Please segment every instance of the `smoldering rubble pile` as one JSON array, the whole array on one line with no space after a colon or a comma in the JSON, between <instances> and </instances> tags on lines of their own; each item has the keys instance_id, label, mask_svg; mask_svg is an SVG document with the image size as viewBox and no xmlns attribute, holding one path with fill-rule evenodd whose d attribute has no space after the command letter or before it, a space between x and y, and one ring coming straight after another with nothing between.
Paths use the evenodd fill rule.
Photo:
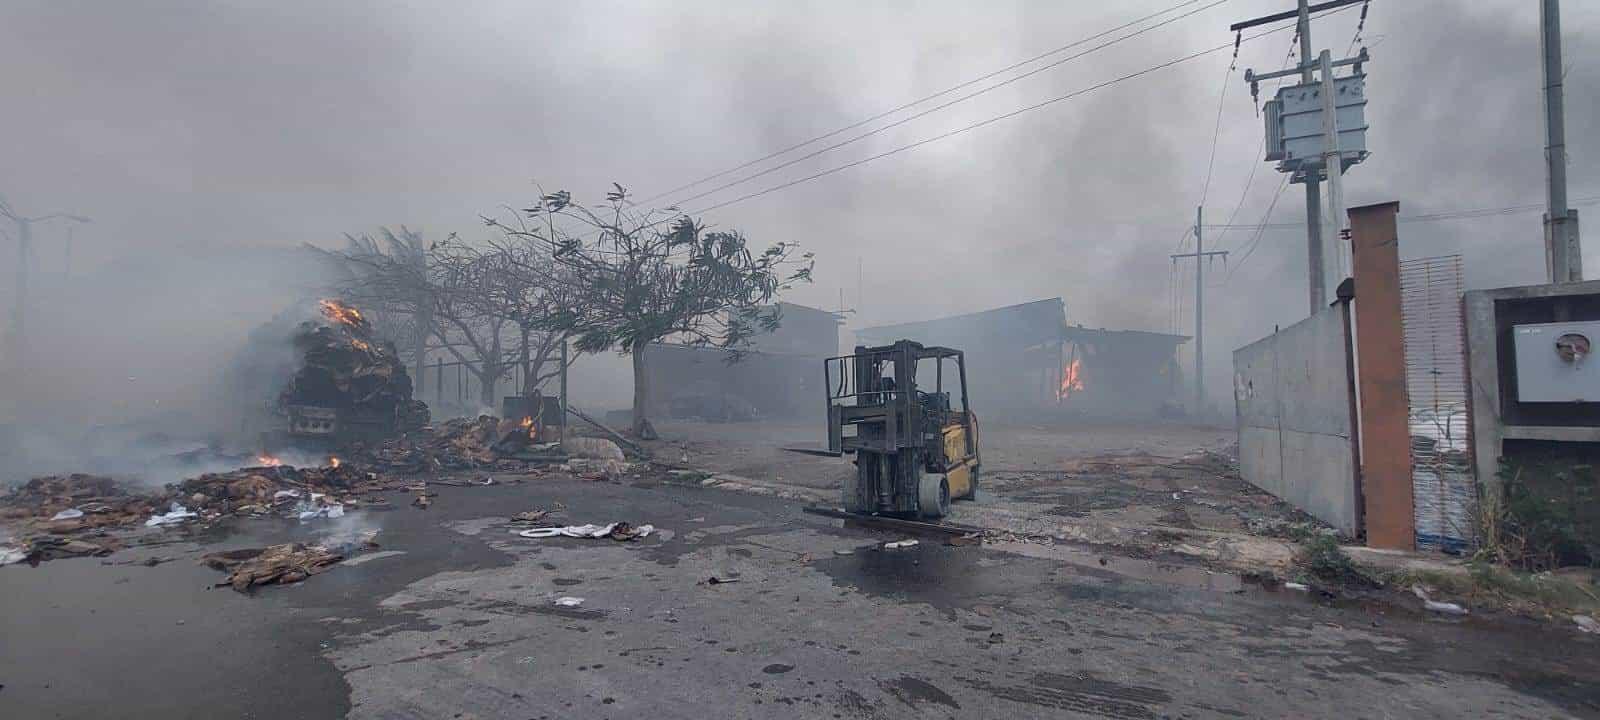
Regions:
<instances>
[{"instance_id":1,"label":"smoldering rubble pile","mask_svg":"<svg viewBox=\"0 0 1600 720\"><path fill-rule=\"evenodd\" d=\"M395 424L393 429L403 431L422 427L428 423L428 407L413 397L412 381L391 343L374 338L372 324L355 308L330 299L319 303L326 322L304 321L295 331L292 341L300 358L300 366L281 392L280 405L305 405L337 409L352 418Z\"/></svg>"},{"instance_id":2,"label":"smoldering rubble pile","mask_svg":"<svg viewBox=\"0 0 1600 720\"><path fill-rule=\"evenodd\" d=\"M153 498L129 493L114 479L92 475L74 474L70 475L34 478L11 494L0 497L0 521L18 522L32 533L13 548L0 548L0 565L24 561L34 563L67 557L109 555L122 545L106 531L110 528L137 524L153 514L158 501Z\"/></svg>"},{"instance_id":3,"label":"smoldering rubble pile","mask_svg":"<svg viewBox=\"0 0 1600 720\"><path fill-rule=\"evenodd\" d=\"M229 472L205 474L150 493L133 493L114 478L81 474L35 478L9 494L0 495L0 518L23 533L13 548L0 548L0 565L16 562L35 563L67 557L108 555L123 546L110 530L210 522L229 516L294 518L302 520L341 517L348 506L386 506L386 500L360 497L369 492L409 489L406 484L342 465L338 467L298 468L287 466L245 468Z\"/></svg>"},{"instance_id":4,"label":"smoldering rubble pile","mask_svg":"<svg viewBox=\"0 0 1600 720\"><path fill-rule=\"evenodd\" d=\"M330 467L296 467L285 465L245 468L228 472L205 474L168 487L164 498L191 509L202 517L213 518L230 515L243 516L263 516L274 515L301 519L342 516L345 506L384 504L381 500L362 499L361 494L402 489L403 483L343 463Z\"/></svg>"},{"instance_id":5,"label":"smoldering rubble pile","mask_svg":"<svg viewBox=\"0 0 1600 720\"><path fill-rule=\"evenodd\" d=\"M536 443L537 430L526 420L503 420L486 415L473 419L453 419L437 425L424 427L377 443L352 445L346 448L345 454L361 464L385 473L406 474L447 471L496 470L518 470L530 464L563 461L572 469L582 472L595 460L601 465L624 463L625 458L621 448L612 441L598 438L569 437L564 450L558 450L556 443Z\"/></svg>"},{"instance_id":6,"label":"smoldering rubble pile","mask_svg":"<svg viewBox=\"0 0 1600 720\"><path fill-rule=\"evenodd\" d=\"M492 468L500 458L494 449L503 436L498 432L502 421L491 416L482 416L473 420L458 417L436 426L429 426L369 445L358 444L346 449L346 454L361 463L392 473L413 474L426 472L470 470Z\"/></svg>"}]
</instances>

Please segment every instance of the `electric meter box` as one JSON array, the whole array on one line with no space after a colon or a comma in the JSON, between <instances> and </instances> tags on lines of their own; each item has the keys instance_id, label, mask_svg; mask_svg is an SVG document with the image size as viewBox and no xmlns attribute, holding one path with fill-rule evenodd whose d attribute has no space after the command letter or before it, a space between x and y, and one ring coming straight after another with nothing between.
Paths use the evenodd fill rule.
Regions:
<instances>
[{"instance_id":1,"label":"electric meter box","mask_svg":"<svg viewBox=\"0 0 1600 720\"><path fill-rule=\"evenodd\" d=\"M1600 321L1582 321L1518 325L1512 326L1517 394L1518 401L1561 403L1582 402L1600 405L1600 359L1593 356L1595 345L1600 343Z\"/></svg>"}]
</instances>

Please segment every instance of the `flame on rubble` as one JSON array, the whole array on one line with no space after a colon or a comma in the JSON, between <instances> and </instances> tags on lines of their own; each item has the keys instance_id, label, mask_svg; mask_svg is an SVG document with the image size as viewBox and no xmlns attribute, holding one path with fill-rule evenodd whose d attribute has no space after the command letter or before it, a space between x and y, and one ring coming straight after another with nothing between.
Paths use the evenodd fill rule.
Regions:
<instances>
[{"instance_id":1,"label":"flame on rubble","mask_svg":"<svg viewBox=\"0 0 1600 720\"><path fill-rule=\"evenodd\" d=\"M329 467L336 469L341 466L341 461L338 457L334 456L330 456L329 461Z\"/></svg>"},{"instance_id":2,"label":"flame on rubble","mask_svg":"<svg viewBox=\"0 0 1600 720\"><path fill-rule=\"evenodd\" d=\"M352 339L351 344L356 348L364 352L370 352L371 348L370 344L360 339Z\"/></svg>"},{"instance_id":3,"label":"flame on rubble","mask_svg":"<svg viewBox=\"0 0 1600 720\"><path fill-rule=\"evenodd\" d=\"M1063 367L1061 384L1058 393L1058 400L1066 400L1072 393L1084 390L1084 384L1081 375L1081 359L1075 359L1070 363Z\"/></svg>"},{"instance_id":4,"label":"flame on rubble","mask_svg":"<svg viewBox=\"0 0 1600 720\"><path fill-rule=\"evenodd\" d=\"M270 467L277 467L283 465L283 461L280 459L265 453L260 453L256 458L257 466Z\"/></svg>"},{"instance_id":5,"label":"flame on rubble","mask_svg":"<svg viewBox=\"0 0 1600 720\"><path fill-rule=\"evenodd\" d=\"M536 438L538 433L538 427L530 416L524 416L519 423L521 427L527 430L528 437L532 439Z\"/></svg>"},{"instance_id":6,"label":"flame on rubble","mask_svg":"<svg viewBox=\"0 0 1600 720\"><path fill-rule=\"evenodd\" d=\"M324 299L319 302L323 315L330 320L348 326L360 325L365 320L358 309L333 299Z\"/></svg>"}]
</instances>

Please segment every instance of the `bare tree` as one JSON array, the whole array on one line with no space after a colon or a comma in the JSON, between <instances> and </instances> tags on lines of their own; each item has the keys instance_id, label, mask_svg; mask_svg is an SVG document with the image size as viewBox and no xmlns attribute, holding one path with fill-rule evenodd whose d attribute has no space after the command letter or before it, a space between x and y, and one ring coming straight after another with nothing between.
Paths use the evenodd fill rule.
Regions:
<instances>
[{"instance_id":1,"label":"bare tree","mask_svg":"<svg viewBox=\"0 0 1600 720\"><path fill-rule=\"evenodd\" d=\"M550 318L568 285L555 281L563 271L550 260L548 249L517 238L499 237L482 244L468 244L454 235L423 248L420 235L403 227L398 235L382 228L379 241L367 236L346 236L347 246L343 251L318 250L338 269L337 294L367 310L377 325L398 337L416 337L419 359L431 348L455 359L479 382L479 402L488 408L496 405L498 383L515 367L521 366L527 393L558 373L560 363L550 364L568 333L552 329ZM421 360L415 371L420 379L424 374Z\"/></svg>"},{"instance_id":2,"label":"bare tree","mask_svg":"<svg viewBox=\"0 0 1600 720\"><path fill-rule=\"evenodd\" d=\"M655 435L647 417L651 396L647 368L649 345L667 339L732 350L735 359L756 332L775 330L782 318L770 301L797 282L810 282L813 263L809 252L796 256L797 244L780 242L753 254L744 235L736 231L714 231L674 208L642 211L629 202L627 191L615 183L604 204L590 207L574 203L568 191L545 194L512 223L486 218L486 222L512 238L544 245L553 263L565 271L560 279L572 297L551 318L551 327L574 334L580 352L597 352L613 348L632 357L634 388L632 428L635 434L646 439Z\"/></svg>"},{"instance_id":3,"label":"bare tree","mask_svg":"<svg viewBox=\"0 0 1600 720\"><path fill-rule=\"evenodd\" d=\"M429 339L435 334L433 311L435 289L428 275L428 253L421 234L402 225L398 234L385 227L378 229L381 241L365 234L359 236L345 235L346 245L343 251L331 251L306 245L326 260L335 277L333 290L345 300L362 308L371 319L379 335L390 338L405 346L411 355L414 387L420 397L425 385L425 366Z\"/></svg>"},{"instance_id":4,"label":"bare tree","mask_svg":"<svg viewBox=\"0 0 1600 720\"><path fill-rule=\"evenodd\" d=\"M515 333L514 347L507 349L505 366L520 365L526 394L560 373L560 363L554 359L570 332L555 326L554 317L572 300L571 283L562 277L564 269L552 261L546 248L512 236L491 239L482 246L467 244L452 236L430 251L442 273L441 288L450 295L451 315L476 315L480 321ZM492 345L493 337L488 333L478 333ZM492 351L486 347L477 349L480 353ZM456 328L466 338L466 329Z\"/></svg>"}]
</instances>

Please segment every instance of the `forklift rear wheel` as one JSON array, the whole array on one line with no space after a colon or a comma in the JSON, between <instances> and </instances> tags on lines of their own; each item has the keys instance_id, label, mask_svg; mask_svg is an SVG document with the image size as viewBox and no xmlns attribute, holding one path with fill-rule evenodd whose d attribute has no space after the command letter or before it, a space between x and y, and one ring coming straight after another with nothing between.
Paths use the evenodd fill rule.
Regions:
<instances>
[{"instance_id":1,"label":"forklift rear wheel","mask_svg":"<svg viewBox=\"0 0 1600 720\"><path fill-rule=\"evenodd\" d=\"M936 519L941 518L949 512L950 498L947 480L941 475L924 475L919 482L919 516L925 519Z\"/></svg>"}]
</instances>

